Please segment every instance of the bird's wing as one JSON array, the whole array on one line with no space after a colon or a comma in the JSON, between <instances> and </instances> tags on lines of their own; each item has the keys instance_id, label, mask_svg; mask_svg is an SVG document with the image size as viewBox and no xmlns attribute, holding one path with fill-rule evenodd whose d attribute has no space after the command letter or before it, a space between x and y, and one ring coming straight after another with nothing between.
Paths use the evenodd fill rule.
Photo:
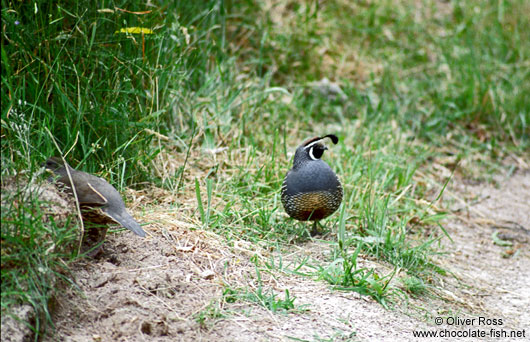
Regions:
<instances>
[{"instance_id":1,"label":"bird's wing","mask_svg":"<svg viewBox=\"0 0 530 342\"><path fill-rule=\"evenodd\" d=\"M76 191L78 195L79 201L84 204L89 204L106 205L108 202L107 198L96 189L90 182L86 182L86 186L81 185L80 188L77 188Z\"/></svg>"}]
</instances>

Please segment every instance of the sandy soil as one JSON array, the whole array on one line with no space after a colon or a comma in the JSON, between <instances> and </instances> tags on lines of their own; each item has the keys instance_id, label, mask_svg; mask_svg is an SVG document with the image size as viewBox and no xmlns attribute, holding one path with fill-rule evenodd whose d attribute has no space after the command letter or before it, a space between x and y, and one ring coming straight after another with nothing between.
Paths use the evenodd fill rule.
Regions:
<instances>
[{"instance_id":1,"label":"sandy soil","mask_svg":"<svg viewBox=\"0 0 530 342\"><path fill-rule=\"evenodd\" d=\"M176 224L154 223L144 227L151 235L143 240L127 232L109 235L99 259L79 261L72 271L77 288L66 288L57 294L55 316L56 332L45 341L283 341L404 341L410 340L451 341L459 339L413 338L412 330L477 329L489 331L493 328L509 330L526 330L526 338L530 335L530 261L528 244L530 240L530 170L517 172L508 179L500 180L499 185L454 183L444 196L456 214L444 224L454 242L444 239L443 243L448 254L439 258L453 274L443 278L432 295L410 300L407 306L401 305L396 309L388 311L369 297L360 297L357 293L334 291L323 281L279 272L272 274L262 273L262 285L276 291L281 298L286 288L295 299L295 306L302 309L289 313L273 313L257 304L238 301L230 303L221 300L226 283L234 288L239 284L251 289L257 289L256 271L250 258L255 254L267 258L267 252L244 243L227 246L215 234ZM503 319L501 326L470 324L454 327L446 323L437 327L432 319L437 316L471 318ZM294 246L289 258L306 255L318 258L329 249L324 241L314 241ZM468 339L461 341L484 340L499 341L515 339L492 338ZM495 240L509 242L511 246L494 245ZM206 317L202 325L197 321L200 316ZM374 261L362 259L366 266Z\"/></svg>"}]
</instances>

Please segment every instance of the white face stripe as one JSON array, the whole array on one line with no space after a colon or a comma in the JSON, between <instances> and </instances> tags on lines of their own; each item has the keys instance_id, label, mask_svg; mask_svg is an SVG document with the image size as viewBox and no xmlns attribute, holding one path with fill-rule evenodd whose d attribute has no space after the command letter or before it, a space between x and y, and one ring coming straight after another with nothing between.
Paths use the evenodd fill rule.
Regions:
<instances>
[{"instance_id":1,"label":"white face stripe","mask_svg":"<svg viewBox=\"0 0 530 342\"><path fill-rule=\"evenodd\" d=\"M309 155L312 160L318 160L318 159L314 157L313 152L313 148L312 146L309 150Z\"/></svg>"},{"instance_id":2,"label":"white face stripe","mask_svg":"<svg viewBox=\"0 0 530 342\"><path fill-rule=\"evenodd\" d=\"M316 144L320 142L320 140L316 140L318 141L315 141L311 143L304 147L304 149L306 149L311 147Z\"/></svg>"}]
</instances>

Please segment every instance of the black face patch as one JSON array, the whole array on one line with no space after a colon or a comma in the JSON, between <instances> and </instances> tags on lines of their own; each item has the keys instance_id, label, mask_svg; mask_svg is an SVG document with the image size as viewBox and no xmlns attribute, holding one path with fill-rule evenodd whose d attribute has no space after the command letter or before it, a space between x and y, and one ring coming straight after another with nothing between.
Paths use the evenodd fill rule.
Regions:
<instances>
[{"instance_id":1,"label":"black face patch","mask_svg":"<svg viewBox=\"0 0 530 342\"><path fill-rule=\"evenodd\" d=\"M322 144L318 143L315 143L308 148L308 153L311 159L313 160L317 160L321 158L324 152L327 148L327 147Z\"/></svg>"}]
</instances>

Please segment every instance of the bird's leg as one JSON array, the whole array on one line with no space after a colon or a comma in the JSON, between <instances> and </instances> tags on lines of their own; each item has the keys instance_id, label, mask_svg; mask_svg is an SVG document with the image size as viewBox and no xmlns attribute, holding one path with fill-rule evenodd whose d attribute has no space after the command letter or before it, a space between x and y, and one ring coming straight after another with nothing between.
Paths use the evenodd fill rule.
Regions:
<instances>
[{"instance_id":1,"label":"bird's leg","mask_svg":"<svg viewBox=\"0 0 530 342\"><path fill-rule=\"evenodd\" d=\"M315 236L320 234L320 232L318 228L318 221L315 220L313 224L312 230L311 230L310 234L311 236Z\"/></svg>"}]
</instances>

